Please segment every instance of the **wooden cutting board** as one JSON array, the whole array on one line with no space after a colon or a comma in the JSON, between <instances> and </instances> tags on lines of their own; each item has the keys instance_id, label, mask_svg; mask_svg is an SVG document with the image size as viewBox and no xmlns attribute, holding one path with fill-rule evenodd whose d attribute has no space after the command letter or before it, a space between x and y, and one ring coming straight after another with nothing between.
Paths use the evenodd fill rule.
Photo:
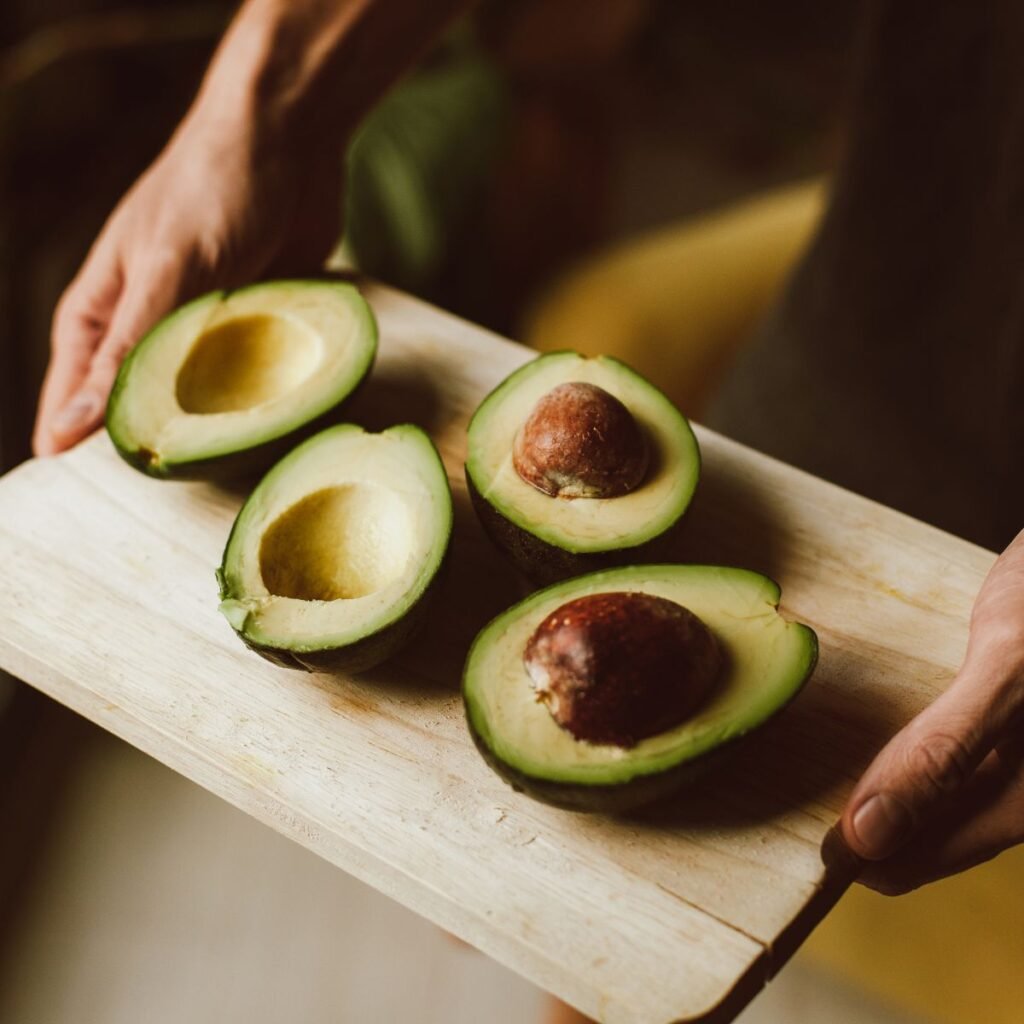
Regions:
<instances>
[{"instance_id":1,"label":"wooden cutting board","mask_svg":"<svg viewBox=\"0 0 1024 1024\"><path fill-rule=\"evenodd\" d=\"M382 286L366 287L382 327L380 361L352 416L372 428L413 420L430 431L444 456L457 501L452 567L426 634L393 663L357 680L278 669L246 651L218 613L214 570L242 495L209 485L152 482L120 462L103 434L63 457L27 463L0 480L0 664L4 668L602 1021L658 1024L678 1020L730 1021L773 974L850 883L856 867L825 841L853 782L881 743L941 691L961 659L972 600L993 555L701 429L705 471L680 548L680 560L742 565L768 573L783 585L783 613L811 624L819 633L822 660L799 700L700 784L668 804L622 820L560 812L513 793L479 760L464 726L457 684L468 643L484 622L524 594L521 584L482 535L466 499L462 470L466 419L489 388L530 357L529 351Z\"/></svg>"}]
</instances>

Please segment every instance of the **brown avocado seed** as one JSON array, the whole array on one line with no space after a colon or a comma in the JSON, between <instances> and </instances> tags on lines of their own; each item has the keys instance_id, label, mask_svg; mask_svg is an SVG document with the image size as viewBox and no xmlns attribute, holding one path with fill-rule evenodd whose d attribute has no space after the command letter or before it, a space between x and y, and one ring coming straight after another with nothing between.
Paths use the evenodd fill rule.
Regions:
<instances>
[{"instance_id":1,"label":"brown avocado seed","mask_svg":"<svg viewBox=\"0 0 1024 1024\"><path fill-rule=\"evenodd\" d=\"M720 672L723 658L719 644L703 622L688 609L670 600L644 593L615 592L584 596L560 606L541 623L525 646L524 663L540 702L544 702L556 722L578 740L630 748L644 738L680 725L706 700Z\"/></svg>"},{"instance_id":2,"label":"brown avocado seed","mask_svg":"<svg viewBox=\"0 0 1024 1024\"><path fill-rule=\"evenodd\" d=\"M644 435L629 409L617 398L598 386L582 382L569 382L557 386L540 398L516 435L513 447L513 466L522 480L548 495L567 498L610 498L628 493L638 486L647 472L649 455Z\"/></svg>"}]
</instances>

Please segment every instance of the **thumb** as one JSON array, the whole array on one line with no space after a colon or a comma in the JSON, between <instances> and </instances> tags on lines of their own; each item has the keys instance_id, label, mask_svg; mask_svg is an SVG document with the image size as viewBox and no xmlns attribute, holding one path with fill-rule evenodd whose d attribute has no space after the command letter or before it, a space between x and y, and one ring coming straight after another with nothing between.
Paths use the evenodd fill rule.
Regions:
<instances>
[{"instance_id":1,"label":"thumb","mask_svg":"<svg viewBox=\"0 0 1024 1024\"><path fill-rule=\"evenodd\" d=\"M51 430L54 440L61 449L72 447L102 423L108 397L122 362L141 337L158 321L181 301L183 272L179 266L159 276L140 275L135 284L128 282L115 309L108 329L94 354L83 382L55 415Z\"/></svg>"},{"instance_id":2,"label":"thumb","mask_svg":"<svg viewBox=\"0 0 1024 1024\"><path fill-rule=\"evenodd\" d=\"M1020 703L1019 691L1012 680L992 681L965 666L949 689L886 745L874 760L851 795L840 822L843 838L853 851L867 860L884 860L911 839L947 799L961 789L998 742Z\"/></svg>"}]
</instances>

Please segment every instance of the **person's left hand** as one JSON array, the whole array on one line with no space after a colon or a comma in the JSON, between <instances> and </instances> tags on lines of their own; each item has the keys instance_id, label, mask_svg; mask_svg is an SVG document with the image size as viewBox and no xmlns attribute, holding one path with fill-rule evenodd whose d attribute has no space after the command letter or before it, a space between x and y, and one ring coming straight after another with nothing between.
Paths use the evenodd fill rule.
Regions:
<instances>
[{"instance_id":1,"label":"person's left hand","mask_svg":"<svg viewBox=\"0 0 1024 1024\"><path fill-rule=\"evenodd\" d=\"M1024 840L1024 532L1020 533L997 560L981 588L973 609L966 659L948 690L890 741L871 764L850 797L840 822L841 834L851 850L866 861L859 881L882 893L896 895L975 865Z\"/></svg>"},{"instance_id":2,"label":"person's left hand","mask_svg":"<svg viewBox=\"0 0 1024 1024\"><path fill-rule=\"evenodd\" d=\"M62 295L52 323L51 354L38 410L33 445L37 455L53 455L78 443L101 424L107 399L123 359L146 332L175 307L205 291L236 287L265 276L305 276L319 272L340 231L342 172L341 142L305 151L287 137L272 135L260 126L259 117L217 108L210 99L192 110L163 152L129 191L108 220L75 279Z\"/></svg>"}]
</instances>

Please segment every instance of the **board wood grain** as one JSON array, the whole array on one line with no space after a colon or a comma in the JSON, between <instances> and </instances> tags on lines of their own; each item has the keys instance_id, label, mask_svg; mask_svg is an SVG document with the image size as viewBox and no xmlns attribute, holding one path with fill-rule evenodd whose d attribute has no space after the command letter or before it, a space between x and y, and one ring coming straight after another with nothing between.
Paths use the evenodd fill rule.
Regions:
<instances>
[{"instance_id":1,"label":"board wood grain","mask_svg":"<svg viewBox=\"0 0 1024 1024\"><path fill-rule=\"evenodd\" d=\"M244 491L149 480L121 463L102 434L62 457L27 463L0 480L0 665L601 1021L652 1024L686 1020L729 1021L773 974L849 884L856 867L825 841L856 776L881 744L946 686L963 653L970 606L993 555L701 429L705 472L677 554L680 560L742 565L768 573L782 583L784 613L813 625L821 640L821 661L812 681L796 703L695 787L664 805L621 819L560 812L513 793L479 760L464 726L457 684L469 640L490 617L523 595L524 587L484 538L467 503L462 472L466 420L487 390L530 357L529 351L385 287L364 286L382 327L380 360L351 417L375 429L406 420L425 426L440 447L456 497L456 529L450 570L426 633L392 663L358 679L302 674L269 665L245 650L218 613L214 570Z\"/></svg>"}]
</instances>

